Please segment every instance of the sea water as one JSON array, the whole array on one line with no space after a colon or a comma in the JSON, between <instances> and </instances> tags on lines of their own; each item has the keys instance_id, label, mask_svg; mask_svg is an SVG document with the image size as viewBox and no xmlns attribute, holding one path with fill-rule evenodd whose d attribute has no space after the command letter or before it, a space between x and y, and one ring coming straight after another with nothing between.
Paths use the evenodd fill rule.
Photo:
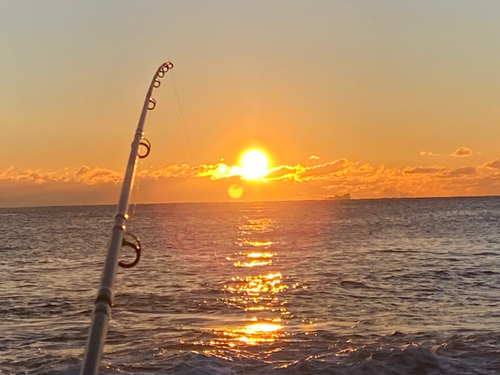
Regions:
<instances>
[{"instance_id":1,"label":"sea water","mask_svg":"<svg viewBox=\"0 0 500 375\"><path fill-rule=\"evenodd\" d=\"M131 207L128 231L140 237L143 249L140 263L132 269L119 269L115 286L116 296L102 363L102 374L499 374L500 366L500 197L412 199L139 205ZM93 305L115 213L114 206L0 208L0 369L3 374L77 374L82 360ZM123 261L133 260L133 249L123 248L120 256Z\"/></svg>"}]
</instances>

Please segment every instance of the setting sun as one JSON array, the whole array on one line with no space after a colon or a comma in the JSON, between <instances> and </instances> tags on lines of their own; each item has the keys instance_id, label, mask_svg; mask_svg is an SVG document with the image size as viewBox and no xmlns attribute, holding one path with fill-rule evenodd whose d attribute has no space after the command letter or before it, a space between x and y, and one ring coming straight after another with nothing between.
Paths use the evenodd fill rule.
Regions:
<instances>
[{"instance_id":1,"label":"setting sun","mask_svg":"<svg viewBox=\"0 0 500 375\"><path fill-rule=\"evenodd\" d=\"M252 149L244 152L240 160L240 165L242 178L248 180L256 180L264 176L268 173L268 159L266 155L261 151L256 149Z\"/></svg>"}]
</instances>

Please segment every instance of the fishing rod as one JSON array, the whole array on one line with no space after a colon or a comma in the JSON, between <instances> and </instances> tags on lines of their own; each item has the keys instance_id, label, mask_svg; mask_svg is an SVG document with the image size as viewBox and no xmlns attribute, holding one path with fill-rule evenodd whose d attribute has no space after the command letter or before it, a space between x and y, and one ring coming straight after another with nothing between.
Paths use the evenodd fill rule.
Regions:
<instances>
[{"instance_id":1,"label":"fishing rod","mask_svg":"<svg viewBox=\"0 0 500 375\"><path fill-rule=\"evenodd\" d=\"M126 231L125 223L128 218L129 198L134 182L138 159L147 157L151 149L151 144L144 136L144 124L148 111L155 108L156 102L152 95L154 89L160 86L160 80L174 65L170 62L165 62L158 68L152 80L147 93L133 141L124 177L110 242L102 273L100 286L96 298L92 316L92 321L87 341L85 353L80 375L97 375L105 342L114 299L113 285L118 266L125 268L132 268L139 262L141 251L140 239ZM129 263L118 261L119 250L125 246L134 249L136 254L135 260ZM139 153L140 145L145 147L145 152Z\"/></svg>"}]
</instances>

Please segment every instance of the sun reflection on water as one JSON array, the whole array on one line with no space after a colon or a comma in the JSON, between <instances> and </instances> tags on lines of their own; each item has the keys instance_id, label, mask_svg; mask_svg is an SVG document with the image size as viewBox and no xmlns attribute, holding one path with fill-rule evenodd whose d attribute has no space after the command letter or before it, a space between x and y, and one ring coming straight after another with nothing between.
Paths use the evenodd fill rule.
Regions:
<instances>
[{"instance_id":1,"label":"sun reflection on water","mask_svg":"<svg viewBox=\"0 0 500 375\"><path fill-rule=\"evenodd\" d=\"M245 257L246 259L242 261L237 261L232 264L236 267L244 267L249 268L253 267L260 266L272 265L272 257L277 253L257 251L255 252L241 252L237 254L240 257ZM254 241L243 239L236 243L240 246L249 246L267 249L274 244L272 241ZM227 260L231 260L231 257L228 257Z\"/></svg>"},{"instance_id":2,"label":"sun reflection on water","mask_svg":"<svg viewBox=\"0 0 500 375\"><path fill-rule=\"evenodd\" d=\"M283 328L279 319L277 319L270 321L259 321L255 316L245 325L218 327L212 331L215 337L212 343L227 346L234 348L241 344L248 345L255 345L267 343L272 343L285 334L279 331Z\"/></svg>"},{"instance_id":3,"label":"sun reflection on water","mask_svg":"<svg viewBox=\"0 0 500 375\"><path fill-rule=\"evenodd\" d=\"M252 240L245 238L241 239L238 239L238 240L237 244L240 246L259 247L268 248L275 243L271 241L260 241Z\"/></svg>"},{"instance_id":4,"label":"sun reflection on water","mask_svg":"<svg viewBox=\"0 0 500 375\"><path fill-rule=\"evenodd\" d=\"M270 225L271 223L271 219L269 218L262 218L264 219L259 219L255 220L247 219L247 221L245 224L239 225L239 229L244 233L253 232L263 233L271 231Z\"/></svg>"},{"instance_id":5,"label":"sun reflection on water","mask_svg":"<svg viewBox=\"0 0 500 375\"><path fill-rule=\"evenodd\" d=\"M236 276L231 279L231 283L226 283L222 289L228 292L232 295L226 300L228 304L237 308L248 310L275 310L281 305L287 303L274 296L278 293L288 288L288 285L282 283L282 277L281 273L270 273L265 275L249 276L242 277Z\"/></svg>"},{"instance_id":6,"label":"sun reflection on water","mask_svg":"<svg viewBox=\"0 0 500 375\"><path fill-rule=\"evenodd\" d=\"M224 301L229 308L241 311L241 316L236 320L222 327L214 327L211 332L214 338L211 344L215 349L223 347L238 351L244 346L270 345L287 334L281 319L286 318L289 313L285 306L287 302L281 294L290 287L283 280L282 272L273 265L273 258L279 254L273 250L279 243L271 240L273 222L270 218L252 219L246 218L243 223L239 225L240 233L235 245L249 250L236 252L231 256L226 257L227 262L234 267L235 275L225 282L221 289L225 293Z\"/></svg>"},{"instance_id":7,"label":"sun reflection on water","mask_svg":"<svg viewBox=\"0 0 500 375\"><path fill-rule=\"evenodd\" d=\"M265 253L261 252L254 252L250 253L240 253L240 255L244 255L248 257L249 258L270 258L277 254L276 253L272 253L266 252Z\"/></svg>"},{"instance_id":8,"label":"sun reflection on water","mask_svg":"<svg viewBox=\"0 0 500 375\"><path fill-rule=\"evenodd\" d=\"M258 260L259 259L252 259L254 260L241 262L239 261L234 263L234 266L237 267L245 267L249 268L253 267L258 266L272 265L272 260L266 260L262 259Z\"/></svg>"}]
</instances>

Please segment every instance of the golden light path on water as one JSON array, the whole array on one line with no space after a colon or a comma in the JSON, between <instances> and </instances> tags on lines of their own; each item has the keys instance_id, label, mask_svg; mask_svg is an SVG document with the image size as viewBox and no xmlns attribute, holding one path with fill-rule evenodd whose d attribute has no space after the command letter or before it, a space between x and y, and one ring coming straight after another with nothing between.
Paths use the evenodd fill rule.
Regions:
<instances>
[{"instance_id":1,"label":"golden light path on water","mask_svg":"<svg viewBox=\"0 0 500 375\"><path fill-rule=\"evenodd\" d=\"M273 268L273 258L278 254L271 249L278 244L263 237L272 230L271 226L272 222L269 218L253 219L246 218L243 223L239 225L239 236L234 245L249 250L236 252L231 256L227 257L226 261L234 267L235 275L223 285L222 289L228 309L235 309L242 312L239 319L221 327L213 327L212 332L214 339L210 344L216 347L226 347L238 350L243 346L269 345L285 335L282 319L291 313L285 308L286 302L280 294L291 286L284 283L282 273Z\"/></svg>"}]
</instances>

